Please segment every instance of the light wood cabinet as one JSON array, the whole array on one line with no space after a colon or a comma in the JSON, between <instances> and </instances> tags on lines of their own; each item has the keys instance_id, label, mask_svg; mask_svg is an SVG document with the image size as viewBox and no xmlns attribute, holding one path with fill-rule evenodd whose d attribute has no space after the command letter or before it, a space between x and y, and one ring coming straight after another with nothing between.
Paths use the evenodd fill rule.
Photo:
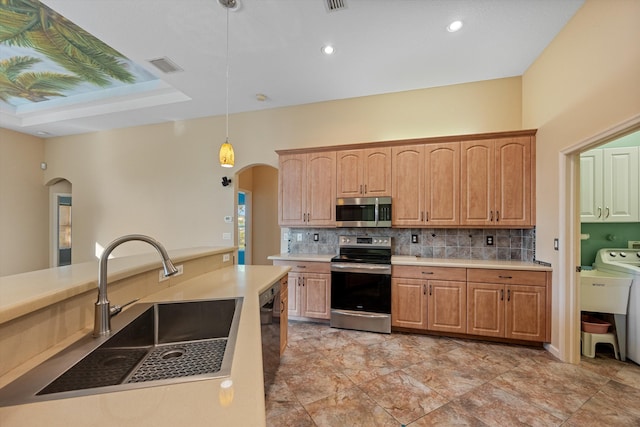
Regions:
<instances>
[{"instance_id":1,"label":"light wood cabinet","mask_svg":"<svg viewBox=\"0 0 640 427\"><path fill-rule=\"evenodd\" d=\"M456 142L432 144L396 147L392 148L392 163L393 225L400 226L454 226L459 224L460 164L460 144Z\"/></svg>"},{"instance_id":2,"label":"light wood cabinet","mask_svg":"<svg viewBox=\"0 0 640 427\"><path fill-rule=\"evenodd\" d=\"M467 299L468 305L467 330L468 334L532 341L544 342L550 339L550 328L548 322L548 309L550 302L547 297L548 275L544 272L508 270L467 269Z\"/></svg>"},{"instance_id":3,"label":"light wood cabinet","mask_svg":"<svg viewBox=\"0 0 640 427\"><path fill-rule=\"evenodd\" d=\"M607 148L591 150L580 155L580 206L582 222L638 222L640 218L640 194L638 170L640 169L640 147L621 147L619 148Z\"/></svg>"},{"instance_id":4,"label":"light wood cabinet","mask_svg":"<svg viewBox=\"0 0 640 427\"><path fill-rule=\"evenodd\" d=\"M417 329L461 333L466 333L466 270L460 268L405 266L393 266L392 281L392 326Z\"/></svg>"},{"instance_id":5,"label":"light wood cabinet","mask_svg":"<svg viewBox=\"0 0 640 427\"><path fill-rule=\"evenodd\" d=\"M335 151L280 155L279 160L279 226L335 226L335 194L336 184L335 163Z\"/></svg>"},{"instance_id":6,"label":"light wood cabinet","mask_svg":"<svg viewBox=\"0 0 640 427\"><path fill-rule=\"evenodd\" d=\"M274 265L285 265L291 267L288 277L288 313L289 317L298 317L322 319L330 319L330 301L331 283L330 266L328 262L301 262L274 260Z\"/></svg>"},{"instance_id":7,"label":"light wood cabinet","mask_svg":"<svg viewBox=\"0 0 640 427\"><path fill-rule=\"evenodd\" d=\"M280 355L282 356L286 350L288 339L288 277L284 277L281 281L279 308L280 334Z\"/></svg>"},{"instance_id":8,"label":"light wood cabinet","mask_svg":"<svg viewBox=\"0 0 640 427\"><path fill-rule=\"evenodd\" d=\"M337 186L336 197L376 197L391 196L391 147L386 147L374 148L339 151L336 154L337 167L336 176Z\"/></svg>"},{"instance_id":9,"label":"light wood cabinet","mask_svg":"<svg viewBox=\"0 0 640 427\"><path fill-rule=\"evenodd\" d=\"M461 143L461 213L460 224L468 226L532 226L533 193L532 182L532 144L531 137L506 138L491 140L467 141Z\"/></svg>"}]
</instances>

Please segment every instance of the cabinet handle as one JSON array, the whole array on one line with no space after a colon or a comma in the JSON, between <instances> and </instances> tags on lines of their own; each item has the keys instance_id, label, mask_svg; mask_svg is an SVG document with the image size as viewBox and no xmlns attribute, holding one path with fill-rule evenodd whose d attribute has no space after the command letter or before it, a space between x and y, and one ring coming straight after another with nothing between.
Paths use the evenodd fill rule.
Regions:
<instances>
[{"instance_id":1,"label":"cabinet handle","mask_svg":"<svg viewBox=\"0 0 640 427\"><path fill-rule=\"evenodd\" d=\"M490 220L492 223L493 219L493 211L490 211Z\"/></svg>"},{"instance_id":2,"label":"cabinet handle","mask_svg":"<svg viewBox=\"0 0 640 427\"><path fill-rule=\"evenodd\" d=\"M424 221L424 213L425 212L421 211L421 218L420 220L421 222Z\"/></svg>"},{"instance_id":3,"label":"cabinet handle","mask_svg":"<svg viewBox=\"0 0 640 427\"><path fill-rule=\"evenodd\" d=\"M610 214L610 210L609 207L606 207L606 211L605 218L608 218Z\"/></svg>"},{"instance_id":4,"label":"cabinet handle","mask_svg":"<svg viewBox=\"0 0 640 427\"><path fill-rule=\"evenodd\" d=\"M510 292L511 294L510 290L510 288L507 293L508 296L507 301L510 301Z\"/></svg>"},{"instance_id":5,"label":"cabinet handle","mask_svg":"<svg viewBox=\"0 0 640 427\"><path fill-rule=\"evenodd\" d=\"M502 289L500 293L500 300L503 301L504 299L504 290Z\"/></svg>"},{"instance_id":6,"label":"cabinet handle","mask_svg":"<svg viewBox=\"0 0 640 427\"><path fill-rule=\"evenodd\" d=\"M429 220L429 218L428 211L426 211L425 221L428 222Z\"/></svg>"},{"instance_id":7,"label":"cabinet handle","mask_svg":"<svg viewBox=\"0 0 640 427\"><path fill-rule=\"evenodd\" d=\"M306 265L296 265L296 268L306 268Z\"/></svg>"},{"instance_id":8,"label":"cabinet handle","mask_svg":"<svg viewBox=\"0 0 640 427\"><path fill-rule=\"evenodd\" d=\"M365 183L364 188L364 194L368 193L367 192L367 186Z\"/></svg>"},{"instance_id":9,"label":"cabinet handle","mask_svg":"<svg viewBox=\"0 0 640 427\"><path fill-rule=\"evenodd\" d=\"M426 271L422 271L422 274L427 275L432 275L435 273L428 271L430 272Z\"/></svg>"},{"instance_id":10,"label":"cabinet handle","mask_svg":"<svg viewBox=\"0 0 640 427\"><path fill-rule=\"evenodd\" d=\"M601 218L602 214L602 208L600 207L596 208L598 209L598 213L597 218Z\"/></svg>"},{"instance_id":11,"label":"cabinet handle","mask_svg":"<svg viewBox=\"0 0 640 427\"><path fill-rule=\"evenodd\" d=\"M362 194L363 194L363 186L364 185L360 184L359 189L359 193Z\"/></svg>"},{"instance_id":12,"label":"cabinet handle","mask_svg":"<svg viewBox=\"0 0 640 427\"><path fill-rule=\"evenodd\" d=\"M512 276L505 276L499 275L498 277L502 279L512 279Z\"/></svg>"},{"instance_id":13,"label":"cabinet handle","mask_svg":"<svg viewBox=\"0 0 640 427\"><path fill-rule=\"evenodd\" d=\"M281 308L280 313L283 313L284 311L284 303L285 302L281 301Z\"/></svg>"},{"instance_id":14,"label":"cabinet handle","mask_svg":"<svg viewBox=\"0 0 640 427\"><path fill-rule=\"evenodd\" d=\"M427 285L423 284L423 295L426 295L426 286Z\"/></svg>"},{"instance_id":15,"label":"cabinet handle","mask_svg":"<svg viewBox=\"0 0 640 427\"><path fill-rule=\"evenodd\" d=\"M496 222L500 221L499 220L499 211L496 211Z\"/></svg>"},{"instance_id":16,"label":"cabinet handle","mask_svg":"<svg viewBox=\"0 0 640 427\"><path fill-rule=\"evenodd\" d=\"M429 295L432 296L432 286L430 283L429 288Z\"/></svg>"}]
</instances>

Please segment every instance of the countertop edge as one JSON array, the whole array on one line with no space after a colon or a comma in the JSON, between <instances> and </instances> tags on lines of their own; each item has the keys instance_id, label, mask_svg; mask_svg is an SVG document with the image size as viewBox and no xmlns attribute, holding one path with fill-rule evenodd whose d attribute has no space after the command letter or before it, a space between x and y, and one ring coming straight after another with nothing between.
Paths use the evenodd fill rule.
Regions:
<instances>
[{"instance_id":1,"label":"countertop edge","mask_svg":"<svg viewBox=\"0 0 640 427\"><path fill-rule=\"evenodd\" d=\"M456 268L506 269L532 271L552 271L552 267L535 263L523 261L483 260L459 259L424 258L420 257L400 255L393 255L391 261L391 265L445 267ZM285 253L268 256L268 260L289 261L330 262L333 255L311 254L287 254Z\"/></svg>"},{"instance_id":2,"label":"countertop edge","mask_svg":"<svg viewBox=\"0 0 640 427\"><path fill-rule=\"evenodd\" d=\"M0 277L0 325L24 315L37 311L50 305L97 288L98 260L68 266L39 270L15 275ZM144 254L113 258L109 260L109 268L108 281L115 281L163 267L156 252ZM168 253L173 262L177 263L223 253L235 251L236 247L198 247L182 249L169 250ZM15 292L20 295L13 299L8 296L10 292ZM39 293L35 296L27 294L31 290ZM47 291L39 292L43 287Z\"/></svg>"}]
</instances>

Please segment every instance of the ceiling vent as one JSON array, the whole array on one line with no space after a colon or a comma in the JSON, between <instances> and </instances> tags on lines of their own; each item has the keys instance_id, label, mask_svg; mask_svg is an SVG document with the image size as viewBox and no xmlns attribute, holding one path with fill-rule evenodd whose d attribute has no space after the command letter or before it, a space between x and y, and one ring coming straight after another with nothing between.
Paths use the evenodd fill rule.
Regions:
<instances>
[{"instance_id":1,"label":"ceiling vent","mask_svg":"<svg viewBox=\"0 0 640 427\"><path fill-rule=\"evenodd\" d=\"M185 71L175 63L166 57L161 57L163 58L158 58L147 61L164 73L171 73Z\"/></svg>"},{"instance_id":2,"label":"ceiling vent","mask_svg":"<svg viewBox=\"0 0 640 427\"><path fill-rule=\"evenodd\" d=\"M328 12L331 12L340 10L345 9L347 8L346 4L346 0L324 0Z\"/></svg>"}]
</instances>

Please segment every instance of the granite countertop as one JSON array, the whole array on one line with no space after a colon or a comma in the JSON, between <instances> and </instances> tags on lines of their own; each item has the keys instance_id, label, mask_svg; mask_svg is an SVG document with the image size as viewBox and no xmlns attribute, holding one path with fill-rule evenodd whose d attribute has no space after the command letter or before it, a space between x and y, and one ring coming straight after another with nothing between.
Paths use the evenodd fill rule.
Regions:
<instances>
[{"instance_id":1,"label":"granite countertop","mask_svg":"<svg viewBox=\"0 0 640 427\"><path fill-rule=\"evenodd\" d=\"M75 264L67 266L46 269L8 276L0 277L0 324L66 299L97 288L98 266L98 260ZM154 269L162 267L160 258L156 252L146 254L114 258L109 260L108 278L109 282L115 281ZM234 251L236 247L198 247L194 248L173 250L168 251L170 258L176 263L201 257Z\"/></svg>"},{"instance_id":2,"label":"granite countertop","mask_svg":"<svg viewBox=\"0 0 640 427\"><path fill-rule=\"evenodd\" d=\"M453 267L468 268L499 269L529 270L534 271L552 271L551 267L531 262L515 261L485 260L451 259L427 258L412 256L393 255L391 261L392 265L423 266ZM311 254L278 254L269 256L268 259L272 260L291 261L301 261L330 262L334 254L329 255Z\"/></svg>"},{"instance_id":3,"label":"granite countertop","mask_svg":"<svg viewBox=\"0 0 640 427\"><path fill-rule=\"evenodd\" d=\"M261 333L258 294L288 273L289 267L265 266L236 266L227 267L204 274L153 294L140 302L151 302L219 298L244 297L238 333L230 377L197 381L43 402L0 408L0 423L3 427L32 425L65 426L140 426L169 427L180 425L190 425L261 426L265 425L265 409L261 349ZM20 368L30 369L66 346L69 342L57 345ZM232 388L221 388L222 380L232 380Z\"/></svg>"}]
</instances>

